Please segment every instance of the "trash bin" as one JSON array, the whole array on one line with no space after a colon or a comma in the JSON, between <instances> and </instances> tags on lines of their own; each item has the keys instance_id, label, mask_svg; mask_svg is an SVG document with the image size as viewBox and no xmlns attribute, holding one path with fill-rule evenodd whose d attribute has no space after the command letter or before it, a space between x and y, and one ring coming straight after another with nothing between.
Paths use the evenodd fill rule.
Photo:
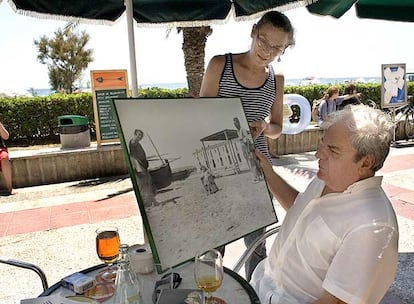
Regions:
<instances>
[{"instance_id":1,"label":"trash bin","mask_svg":"<svg viewBox=\"0 0 414 304\"><path fill-rule=\"evenodd\" d=\"M62 116L58 116L58 129L60 134L61 148L79 148L86 147L90 146L90 132L88 123L88 119L86 116L74 115L66 115Z\"/></svg>"}]
</instances>

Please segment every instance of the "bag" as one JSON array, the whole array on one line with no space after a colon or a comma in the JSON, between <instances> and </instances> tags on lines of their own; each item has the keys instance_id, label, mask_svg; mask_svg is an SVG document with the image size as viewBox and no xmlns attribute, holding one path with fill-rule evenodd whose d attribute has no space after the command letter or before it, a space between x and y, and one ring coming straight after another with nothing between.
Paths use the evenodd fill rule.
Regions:
<instances>
[{"instance_id":1,"label":"bag","mask_svg":"<svg viewBox=\"0 0 414 304\"><path fill-rule=\"evenodd\" d=\"M312 119L315 123L316 122L318 121L319 113L319 106L322 100L323 99L315 100L317 99L313 100L312 105Z\"/></svg>"}]
</instances>

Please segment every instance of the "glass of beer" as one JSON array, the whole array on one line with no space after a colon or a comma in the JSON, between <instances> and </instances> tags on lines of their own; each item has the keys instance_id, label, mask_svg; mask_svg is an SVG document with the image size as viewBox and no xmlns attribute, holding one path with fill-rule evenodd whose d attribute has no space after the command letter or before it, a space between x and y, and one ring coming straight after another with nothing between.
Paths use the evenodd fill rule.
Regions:
<instances>
[{"instance_id":1,"label":"glass of beer","mask_svg":"<svg viewBox=\"0 0 414 304\"><path fill-rule=\"evenodd\" d=\"M222 257L220 252L214 249L211 249L204 253L196 253L195 260L195 280L199 289L203 290L206 294L206 304L221 304L225 302L222 299L215 297L211 294L214 292L221 286L223 278L223 264Z\"/></svg>"},{"instance_id":2,"label":"glass of beer","mask_svg":"<svg viewBox=\"0 0 414 304\"><path fill-rule=\"evenodd\" d=\"M105 226L97 229L96 232L96 249L98 257L105 263L108 265L108 266L104 273L101 275L104 280L111 281L115 279L116 275L116 268L112 267L113 263L117 260L119 255L119 251L120 239L117 227L109 226Z\"/></svg>"}]
</instances>

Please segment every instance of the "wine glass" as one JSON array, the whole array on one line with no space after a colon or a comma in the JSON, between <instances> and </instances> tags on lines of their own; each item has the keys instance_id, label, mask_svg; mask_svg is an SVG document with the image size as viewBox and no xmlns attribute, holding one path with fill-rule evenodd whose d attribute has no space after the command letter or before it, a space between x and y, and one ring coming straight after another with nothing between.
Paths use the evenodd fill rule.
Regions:
<instances>
[{"instance_id":1,"label":"wine glass","mask_svg":"<svg viewBox=\"0 0 414 304\"><path fill-rule=\"evenodd\" d=\"M96 232L96 249L98 257L108 266L104 273L101 275L104 280L109 281L113 281L116 276L116 270L112 266L114 262L118 259L119 255L120 238L117 227L109 226L105 226L97 229Z\"/></svg>"},{"instance_id":2,"label":"wine glass","mask_svg":"<svg viewBox=\"0 0 414 304\"><path fill-rule=\"evenodd\" d=\"M212 292L214 292L221 286L223 278L223 263L221 253L215 249L211 249L204 253L197 253L195 257L195 278L198 288L203 290L206 294L206 304L221 304L224 302L222 299L218 298L212 296Z\"/></svg>"}]
</instances>

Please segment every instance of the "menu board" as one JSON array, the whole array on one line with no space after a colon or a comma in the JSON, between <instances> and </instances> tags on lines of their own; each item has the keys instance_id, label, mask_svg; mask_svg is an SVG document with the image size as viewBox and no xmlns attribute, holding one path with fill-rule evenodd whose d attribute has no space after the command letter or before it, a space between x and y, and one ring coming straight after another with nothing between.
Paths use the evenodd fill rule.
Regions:
<instances>
[{"instance_id":1,"label":"menu board","mask_svg":"<svg viewBox=\"0 0 414 304\"><path fill-rule=\"evenodd\" d=\"M95 123L97 136L97 141L98 145L105 143L119 141L119 136L116 123L114 119L110 103L111 99L116 98L124 98L128 97L128 91L127 70L96 70L91 72L91 77Z\"/></svg>"}]
</instances>

